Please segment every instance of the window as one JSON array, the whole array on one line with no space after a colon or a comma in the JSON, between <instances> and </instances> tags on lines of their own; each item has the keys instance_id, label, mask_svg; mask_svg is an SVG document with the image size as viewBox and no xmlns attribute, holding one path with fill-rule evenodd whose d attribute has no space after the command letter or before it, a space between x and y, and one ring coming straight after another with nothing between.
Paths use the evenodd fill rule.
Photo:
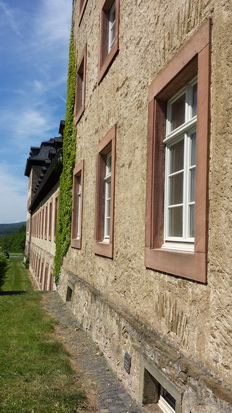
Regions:
<instances>
[{"instance_id":1,"label":"window","mask_svg":"<svg viewBox=\"0 0 232 413\"><path fill-rule=\"evenodd\" d=\"M114 125L98 145L97 166L96 198L96 207L95 230L95 240L94 253L111 258L113 257L113 240L114 218L114 190L115 168L115 155L116 125Z\"/></svg>"},{"instance_id":2,"label":"window","mask_svg":"<svg viewBox=\"0 0 232 413\"><path fill-rule=\"evenodd\" d=\"M44 263L41 258L40 276L39 281L40 288L42 289L42 284L44 272Z\"/></svg>"},{"instance_id":3,"label":"window","mask_svg":"<svg viewBox=\"0 0 232 413\"><path fill-rule=\"evenodd\" d=\"M49 204L49 231L48 236L50 242L52 238L52 216L53 208L53 204L52 200Z\"/></svg>"},{"instance_id":4,"label":"window","mask_svg":"<svg viewBox=\"0 0 232 413\"><path fill-rule=\"evenodd\" d=\"M79 3L79 12L78 25L80 25L82 19L86 6L88 0L80 0Z\"/></svg>"},{"instance_id":5,"label":"window","mask_svg":"<svg viewBox=\"0 0 232 413\"><path fill-rule=\"evenodd\" d=\"M56 231L57 227L58 211L58 196L56 196L55 201L54 219L54 239L56 239Z\"/></svg>"},{"instance_id":6,"label":"window","mask_svg":"<svg viewBox=\"0 0 232 413\"><path fill-rule=\"evenodd\" d=\"M43 285L42 290L47 291L48 289L47 283L48 279L48 264L45 264L45 269L44 274Z\"/></svg>"},{"instance_id":7,"label":"window","mask_svg":"<svg viewBox=\"0 0 232 413\"><path fill-rule=\"evenodd\" d=\"M72 203L73 201L72 208L72 235L71 246L75 248L81 248L82 230L82 226L83 204L83 177L84 161L82 161L74 168L73 177L73 184Z\"/></svg>"},{"instance_id":8,"label":"window","mask_svg":"<svg viewBox=\"0 0 232 413\"><path fill-rule=\"evenodd\" d=\"M166 147L165 152L165 199L164 222L164 247L188 250L193 250L194 244L194 224L195 192L196 156L197 91L197 80L195 79L188 83L178 94L168 101L167 108L166 135L163 141Z\"/></svg>"},{"instance_id":9,"label":"window","mask_svg":"<svg viewBox=\"0 0 232 413\"><path fill-rule=\"evenodd\" d=\"M72 301L72 297L74 289L74 285L72 283L68 282L66 296L66 300L67 302L71 302Z\"/></svg>"},{"instance_id":10,"label":"window","mask_svg":"<svg viewBox=\"0 0 232 413\"><path fill-rule=\"evenodd\" d=\"M42 238L43 240L43 230L44 214L44 209L42 209L42 211L40 213L40 233L39 238Z\"/></svg>"},{"instance_id":11,"label":"window","mask_svg":"<svg viewBox=\"0 0 232 413\"><path fill-rule=\"evenodd\" d=\"M158 405L163 412L166 413L175 413L176 410L175 409L176 402L175 400L171 395L164 387L160 385L160 387Z\"/></svg>"},{"instance_id":12,"label":"window","mask_svg":"<svg viewBox=\"0 0 232 413\"><path fill-rule=\"evenodd\" d=\"M76 88L75 106L74 111L74 115L75 123L77 123L82 115L84 111L85 107L85 102L86 82L86 67L87 49L87 45L86 45L83 52L81 56L79 65L77 69Z\"/></svg>"},{"instance_id":13,"label":"window","mask_svg":"<svg viewBox=\"0 0 232 413\"><path fill-rule=\"evenodd\" d=\"M116 17L116 5L115 1L114 1L109 11L109 16L108 35L108 54L109 54L114 44L115 40L115 35Z\"/></svg>"},{"instance_id":14,"label":"window","mask_svg":"<svg viewBox=\"0 0 232 413\"><path fill-rule=\"evenodd\" d=\"M46 204L45 209L44 215L45 214L44 220L44 239L47 240L47 229L48 213L48 207Z\"/></svg>"},{"instance_id":15,"label":"window","mask_svg":"<svg viewBox=\"0 0 232 413\"><path fill-rule=\"evenodd\" d=\"M112 154L111 152L106 155L105 175L104 179L105 183L105 196L104 217L104 241L107 243L110 237L110 211L111 191L111 166Z\"/></svg>"},{"instance_id":16,"label":"window","mask_svg":"<svg viewBox=\"0 0 232 413\"><path fill-rule=\"evenodd\" d=\"M142 360L142 368L143 374L141 378L141 382L140 395L142 405L149 409L147 410L168 413L181 413L182 409L181 407L182 401L182 392L176 385L169 381L163 373L152 363L150 363L146 360Z\"/></svg>"},{"instance_id":17,"label":"window","mask_svg":"<svg viewBox=\"0 0 232 413\"><path fill-rule=\"evenodd\" d=\"M54 287L54 272L53 268L51 268L50 273L49 287L49 291L53 291Z\"/></svg>"},{"instance_id":18,"label":"window","mask_svg":"<svg viewBox=\"0 0 232 413\"><path fill-rule=\"evenodd\" d=\"M145 266L149 268L201 282L206 282L207 248L207 201L209 120L209 69L210 47L210 24L208 20L179 52L176 56L154 80L149 89L148 128L147 200L146 209L146 229Z\"/></svg>"},{"instance_id":19,"label":"window","mask_svg":"<svg viewBox=\"0 0 232 413\"><path fill-rule=\"evenodd\" d=\"M105 74L116 55L119 49L119 0L102 0L101 7L100 29L101 31L100 39L99 56L99 68L98 81L100 82Z\"/></svg>"}]
</instances>

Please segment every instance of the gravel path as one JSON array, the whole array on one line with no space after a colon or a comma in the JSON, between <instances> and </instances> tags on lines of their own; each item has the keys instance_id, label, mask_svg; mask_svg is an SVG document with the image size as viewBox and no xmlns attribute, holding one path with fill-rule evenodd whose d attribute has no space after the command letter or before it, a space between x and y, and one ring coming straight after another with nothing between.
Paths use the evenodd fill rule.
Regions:
<instances>
[{"instance_id":1,"label":"gravel path","mask_svg":"<svg viewBox=\"0 0 232 413\"><path fill-rule=\"evenodd\" d=\"M88 407L84 410L78 411L78 413L86 412L95 413L140 413L141 411L133 402L131 398L121 385L113 373L100 350L87 333L79 326L77 321L71 311L56 292L49 292L42 294L42 302L49 315L57 320L56 333L67 349L70 355L72 365L80 379L87 393L88 403Z\"/></svg>"}]
</instances>

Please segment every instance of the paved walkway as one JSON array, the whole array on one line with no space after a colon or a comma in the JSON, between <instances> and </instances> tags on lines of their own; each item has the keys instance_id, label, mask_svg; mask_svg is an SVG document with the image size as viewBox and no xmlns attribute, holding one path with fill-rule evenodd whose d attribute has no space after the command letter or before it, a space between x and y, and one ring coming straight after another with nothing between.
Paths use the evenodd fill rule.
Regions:
<instances>
[{"instance_id":1,"label":"paved walkway","mask_svg":"<svg viewBox=\"0 0 232 413\"><path fill-rule=\"evenodd\" d=\"M58 334L68 350L71 357L71 361L74 368L78 373L81 381L87 384L88 392L88 397L91 407L91 412L105 413L139 413L142 411L133 402L131 398L123 388L117 379L97 346L86 332L78 326L78 322L68 307L56 292L43 294L43 302L44 306L51 316L58 320L57 329Z\"/></svg>"}]
</instances>

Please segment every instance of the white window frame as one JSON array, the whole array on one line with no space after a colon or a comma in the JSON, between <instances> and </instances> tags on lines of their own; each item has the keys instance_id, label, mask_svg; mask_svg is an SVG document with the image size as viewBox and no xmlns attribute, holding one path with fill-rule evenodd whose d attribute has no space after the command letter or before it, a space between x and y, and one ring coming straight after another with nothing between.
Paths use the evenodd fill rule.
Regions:
<instances>
[{"instance_id":1,"label":"white window frame","mask_svg":"<svg viewBox=\"0 0 232 413\"><path fill-rule=\"evenodd\" d=\"M82 194L81 179L81 175L79 174L76 179L77 179L78 190L77 193L77 238L75 239L80 240L81 238L81 211L81 200Z\"/></svg>"},{"instance_id":2,"label":"white window frame","mask_svg":"<svg viewBox=\"0 0 232 413\"><path fill-rule=\"evenodd\" d=\"M109 18L108 35L108 54L109 54L113 46L115 39L115 34L116 16L116 2L115 0L112 6L109 11ZM114 15L114 20L113 18Z\"/></svg>"},{"instance_id":3,"label":"white window frame","mask_svg":"<svg viewBox=\"0 0 232 413\"><path fill-rule=\"evenodd\" d=\"M195 77L168 101L167 107L166 136L163 142L166 146L165 151L165 180L164 203L164 243L162 248L169 249L175 249L187 251L194 251L194 237L189 236L190 228L190 205L195 205L195 200L190 202L190 171L194 169L196 170L196 165L190 165L191 145L191 138L190 136L196 132L197 115L192 116L192 98L193 88L197 83L197 78ZM183 200L181 204L169 205L170 184L169 186L170 177L178 174L183 172ZM180 237L169 236L169 209L174 207L182 206L183 209L182 214L182 236ZM170 173L170 150L172 146L183 139L184 143L183 169L173 173ZM171 131L171 118L172 104L180 98L185 93L185 118L184 123Z\"/></svg>"},{"instance_id":4,"label":"white window frame","mask_svg":"<svg viewBox=\"0 0 232 413\"><path fill-rule=\"evenodd\" d=\"M169 403L165 398L165 393L166 389L161 385L160 386L160 396L158 401L158 405L161 410L165 413L175 413L175 409L173 409L171 405Z\"/></svg>"},{"instance_id":5,"label":"white window frame","mask_svg":"<svg viewBox=\"0 0 232 413\"><path fill-rule=\"evenodd\" d=\"M112 152L109 152L106 156L106 167L104 180L105 184L105 195L104 216L104 237L103 242L107 242L108 244L110 237L110 212L111 192L111 174L112 156Z\"/></svg>"}]
</instances>

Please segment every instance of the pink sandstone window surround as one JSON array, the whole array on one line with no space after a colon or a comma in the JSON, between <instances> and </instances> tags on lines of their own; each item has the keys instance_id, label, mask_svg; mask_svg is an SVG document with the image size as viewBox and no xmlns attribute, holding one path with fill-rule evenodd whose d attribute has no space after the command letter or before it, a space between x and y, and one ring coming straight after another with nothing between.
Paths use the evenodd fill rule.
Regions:
<instances>
[{"instance_id":1,"label":"pink sandstone window surround","mask_svg":"<svg viewBox=\"0 0 232 413\"><path fill-rule=\"evenodd\" d=\"M44 239L47 240L48 226L47 227L48 221L48 204L47 206L46 204L45 209L44 215L45 213L44 222Z\"/></svg>"},{"instance_id":2,"label":"pink sandstone window surround","mask_svg":"<svg viewBox=\"0 0 232 413\"><path fill-rule=\"evenodd\" d=\"M53 203L51 199L51 202L49 204L49 221L48 236L49 241L53 240L52 239L52 227L53 211Z\"/></svg>"},{"instance_id":3,"label":"pink sandstone window surround","mask_svg":"<svg viewBox=\"0 0 232 413\"><path fill-rule=\"evenodd\" d=\"M56 232L57 226L58 210L58 196L56 196L55 199L54 215L54 241L56 238Z\"/></svg>"},{"instance_id":4,"label":"pink sandstone window surround","mask_svg":"<svg viewBox=\"0 0 232 413\"><path fill-rule=\"evenodd\" d=\"M145 266L151 269L204 283L207 281L207 223L208 185L209 107L210 71L210 21L206 21L203 25L181 49L160 74L154 80L149 88L148 103L148 137L147 182L146 221L145 256ZM195 237L194 248L192 252L175 249L162 248L164 241L164 179L165 157L165 146L163 142L166 130L166 119L167 101L179 91L193 76L197 76L198 86L197 121L196 133L197 137L196 152L196 182L195 193L196 199L195 222Z\"/></svg>"},{"instance_id":5,"label":"pink sandstone window surround","mask_svg":"<svg viewBox=\"0 0 232 413\"><path fill-rule=\"evenodd\" d=\"M49 287L49 291L53 291L54 279L54 271L52 267L50 270L50 274Z\"/></svg>"},{"instance_id":6,"label":"pink sandstone window surround","mask_svg":"<svg viewBox=\"0 0 232 413\"><path fill-rule=\"evenodd\" d=\"M83 196L84 174L84 161L82 161L74 168L73 175L73 181L72 204L72 225L71 246L74 248L81 249L82 235L82 228L83 206Z\"/></svg>"},{"instance_id":7,"label":"pink sandstone window surround","mask_svg":"<svg viewBox=\"0 0 232 413\"><path fill-rule=\"evenodd\" d=\"M88 0L79 0L79 12L78 25L80 25L83 17L84 13Z\"/></svg>"},{"instance_id":8,"label":"pink sandstone window surround","mask_svg":"<svg viewBox=\"0 0 232 413\"><path fill-rule=\"evenodd\" d=\"M115 171L116 149L116 125L114 125L99 143L97 149L97 168L96 191L96 201L95 224L95 236L94 253L103 256L113 258L114 225L114 202L115 180ZM109 181L106 183L107 157L108 159L110 154L110 193L107 195L110 202L107 208L106 203L106 186L107 184L109 190ZM106 220L108 228L106 232ZM105 234L107 231L107 238L105 239ZM106 218L106 208L108 209Z\"/></svg>"},{"instance_id":9,"label":"pink sandstone window surround","mask_svg":"<svg viewBox=\"0 0 232 413\"><path fill-rule=\"evenodd\" d=\"M117 54L119 50L119 8L120 4L119 0L102 0L100 10L100 34L99 57L99 63L98 82L100 83L113 61Z\"/></svg>"},{"instance_id":10,"label":"pink sandstone window surround","mask_svg":"<svg viewBox=\"0 0 232 413\"><path fill-rule=\"evenodd\" d=\"M79 64L77 69L76 88L75 106L74 109L74 120L76 124L80 119L85 109L85 105L86 85L86 69L87 49L87 45L85 45L84 49L81 56Z\"/></svg>"},{"instance_id":11,"label":"pink sandstone window surround","mask_svg":"<svg viewBox=\"0 0 232 413\"><path fill-rule=\"evenodd\" d=\"M48 281L48 271L49 267L47 263L45 263L45 268L44 272L43 283L42 290L47 291L48 289L47 283Z\"/></svg>"}]
</instances>

